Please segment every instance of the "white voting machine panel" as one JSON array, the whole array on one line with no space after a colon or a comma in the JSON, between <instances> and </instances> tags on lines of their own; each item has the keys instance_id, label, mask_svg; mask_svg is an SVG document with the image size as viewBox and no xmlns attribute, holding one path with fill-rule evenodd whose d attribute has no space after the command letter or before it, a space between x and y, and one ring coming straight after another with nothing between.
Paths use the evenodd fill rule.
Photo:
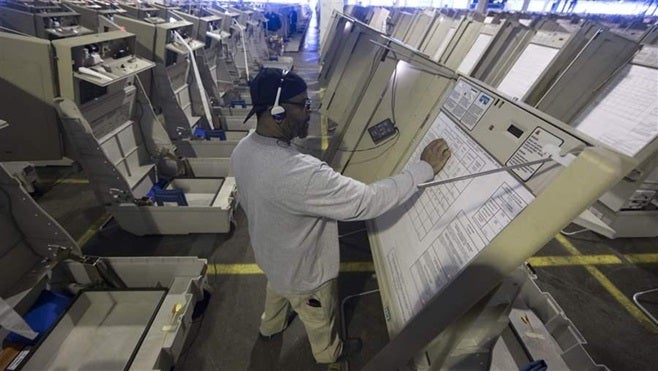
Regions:
<instances>
[{"instance_id":1,"label":"white voting machine panel","mask_svg":"<svg viewBox=\"0 0 658 371\"><path fill-rule=\"evenodd\" d=\"M493 38L493 35L486 34L481 32L476 39L473 45L464 58L458 67L458 72L468 75L473 69L475 65L479 60L490 43Z\"/></svg>"},{"instance_id":2,"label":"white voting machine panel","mask_svg":"<svg viewBox=\"0 0 658 371\"><path fill-rule=\"evenodd\" d=\"M658 68L644 66L637 64L628 64L598 96L574 122L578 130L629 156L634 156L658 136ZM658 58L655 54L653 58Z\"/></svg>"},{"instance_id":3,"label":"white voting machine panel","mask_svg":"<svg viewBox=\"0 0 658 371\"><path fill-rule=\"evenodd\" d=\"M443 180L548 158L547 145L553 145L564 154L570 151L576 155L554 156L562 161L568 158L574 160L566 167L553 161L425 188L402 206L369 223L370 237L389 333L393 339L409 332L410 324L430 319L422 328L434 327L437 331L425 344L485 295L505 276L543 246L563 227L620 178L628 159L605 149L589 147L567 126L526 106L520 106L484 88L471 79L460 77L454 87L444 99L441 109L433 119L428 120L427 131L420 134L412 148L407 151L408 163L417 161L423 148L433 139L445 138L453 154L435 180ZM574 193L573 188L584 190Z\"/></svg>"},{"instance_id":4,"label":"white voting machine panel","mask_svg":"<svg viewBox=\"0 0 658 371\"><path fill-rule=\"evenodd\" d=\"M392 304L398 310L402 320L406 322L444 285L534 199L533 194L520 182L506 171L480 179L475 178L426 189L397 213L389 213L374 222L378 230L382 230L380 237L387 242L382 251L396 287L396 302ZM486 151L458 127L446 113L441 112L413 154L411 162L417 161L421 151L432 139L446 138L452 151L452 157L436 178L442 180L493 169L500 166Z\"/></svg>"},{"instance_id":5,"label":"white voting machine panel","mask_svg":"<svg viewBox=\"0 0 658 371\"><path fill-rule=\"evenodd\" d=\"M568 42L571 38L570 34L565 32L547 31L538 31L516 60L497 87L499 91L517 99L523 99L540 77L548 68L553 62L560 51Z\"/></svg>"},{"instance_id":6,"label":"white voting machine panel","mask_svg":"<svg viewBox=\"0 0 658 371\"><path fill-rule=\"evenodd\" d=\"M536 44L530 44L524 51L508 73L498 87L500 91L518 99L522 99L530 89L533 83L535 82L557 54L559 49L549 47Z\"/></svg>"}]
</instances>

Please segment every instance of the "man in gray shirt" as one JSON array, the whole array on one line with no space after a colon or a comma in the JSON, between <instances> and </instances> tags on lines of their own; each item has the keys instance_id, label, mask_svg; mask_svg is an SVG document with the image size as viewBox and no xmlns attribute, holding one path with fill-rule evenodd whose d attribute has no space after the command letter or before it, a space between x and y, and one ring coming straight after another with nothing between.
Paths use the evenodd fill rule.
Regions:
<instances>
[{"instance_id":1,"label":"man in gray shirt","mask_svg":"<svg viewBox=\"0 0 658 371\"><path fill-rule=\"evenodd\" d=\"M250 238L256 261L267 277L266 302L259 329L261 337L268 338L281 332L287 327L289 313L296 311L305 327L317 363L332 363L360 350L360 340L354 339L344 342L339 338L336 326L336 313L338 297L336 280L339 269L339 247L337 221L354 221L374 218L401 204L418 191L417 184L430 180L444 166L450 155L446 142L441 139L432 142L422 151L421 159L400 174L368 185L335 172L330 166L314 157L300 153L290 143L296 137L305 138L308 133L310 104L304 80L293 72L286 73L278 69L262 69L252 82L250 90L253 107L248 117L257 114L257 130L241 140L233 152L230 163L237 183L240 202L247 215Z\"/></svg>"}]
</instances>

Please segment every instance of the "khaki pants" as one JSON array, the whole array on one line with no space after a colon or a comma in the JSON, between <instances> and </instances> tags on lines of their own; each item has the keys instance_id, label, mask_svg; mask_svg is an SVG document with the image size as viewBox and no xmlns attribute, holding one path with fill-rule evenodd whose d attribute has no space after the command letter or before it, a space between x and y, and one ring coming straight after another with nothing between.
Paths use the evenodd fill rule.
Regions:
<instances>
[{"instance_id":1,"label":"khaki pants","mask_svg":"<svg viewBox=\"0 0 658 371\"><path fill-rule=\"evenodd\" d=\"M315 360L319 363L331 363L336 361L342 351L342 342L338 334L336 323L337 297L337 280L333 279L327 282L311 293L299 295L281 295L273 291L268 283L266 291L265 309L261 317L260 333L266 336L283 331L287 325L288 316L293 310L297 313L306 330Z\"/></svg>"}]
</instances>

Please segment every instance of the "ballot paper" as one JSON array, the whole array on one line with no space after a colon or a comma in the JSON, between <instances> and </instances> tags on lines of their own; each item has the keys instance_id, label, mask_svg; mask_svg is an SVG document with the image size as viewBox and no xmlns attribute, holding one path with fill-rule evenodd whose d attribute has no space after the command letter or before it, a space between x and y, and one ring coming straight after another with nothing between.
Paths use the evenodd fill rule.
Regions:
<instances>
[{"instance_id":1,"label":"ballot paper","mask_svg":"<svg viewBox=\"0 0 658 371\"><path fill-rule=\"evenodd\" d=\"M501 82L498 87L499 91L504 93L513 98L521 100L557 54L559 49L531 43L525 49Z\"/></svg>"},{"instance_id":2,"label":"ballot paper","mask_svg":"<svg viewBox=\"0 0 658 371\"><path fill-rule=\"evenodd\" d=\"M534 199L534 195L514 177L507 172L500 172L488 176L460 181L427 188L420 192L404 205L376 219L373 224L377 232L383 265L377 272L380 279L388 280L387 285L390 289L391 301L385 311L396 318L397 325L401 326L415 314L442 288L451 280L502 230ZM444 169L436 176L435 180L447 179L502 167L499 163L471 138L446 114L441 112L410 159L410 163L417 161L423 148L433 139L444 138L453 152Z\"/></svg>"},{"instance_id":3,"label":"ballot paper","mask_svg":"<svg viewBox=\"0 0 658 371\"><path fill-rule=\"evenodd\" d=\"M658 135L658 69L631 64L627 66L575 120L574 125L580 131L596 139L621 153L631 156L635 155Z\"/></svg>"}]
</instances>

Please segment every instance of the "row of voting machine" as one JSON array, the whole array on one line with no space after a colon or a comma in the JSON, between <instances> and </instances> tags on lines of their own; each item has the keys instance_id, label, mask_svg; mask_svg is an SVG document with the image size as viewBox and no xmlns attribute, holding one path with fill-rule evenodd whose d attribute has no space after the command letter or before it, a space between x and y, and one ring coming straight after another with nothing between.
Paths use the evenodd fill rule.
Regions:
<instances>
[{"instance_id":1,"label":"row of voting machine","mask_svg":"<svg viewBox=\"0 0 658 371\"><path fill-rule=\"evenodd\" d=\"M392 36L348 16L335 15L323 56L330 63L322 67L321 82L326 88L323 104L324 113L337 130L324 157L336 170L367 183L393 175L418 158L425 145L435 138L445 138L453 155L434 181L420 186L423 190L401 207L367 224L391 342L365 367L369 370L401 368L411 359L416 368L464 367L514 369L523 365L508 363L510 349L495 340L501 333L492 320L504 312L513 328L516 311L527 307L542 315L535 328L546 333L546 346L556 351L551 366L560 369L597 368L580 345L577 356L564 354L578 340L561 338L560 333L578 333L574 328L543 326L558 314L536 304L542 301L527 295L531 290L515 279L518 268L566 225L584 215L594 214L589 205L598 204L625 176L650 165L656 151L655 130L650 125L656 93L650 56L653 50L646 38L629 38L595 22L484 17L425 9L413 15L397 14ZM629 126L610 122L610 131L599 125L612 114L628 118ZM589 95L563 93L570 81L570 87L591 88ZM488 361L476 360L473 349L485 349ZM533 342L523 338L522 331L519 340L530 354ZM492 308L503 303L509 306L496 316ZM596 55L610 55L605 64L592 58ZM525 287L511 296L509 286ZM620 130L628 130L632 135L618 135ZM620 147L610 140L625 141ZM347 101L345 91L353 92Z\"/></svg>"},{"instance_id":2,"label":"row of voting machine","mask_svg":"<svg viewBox=\"0 0 658 371\"><path fill-rule=\"evenodd\" d=\"M261 11L198 3L182 7L174 5L123 2L97 4L79 2L29 3L10 0L0 5L0 19L5 27L0 32L0 46L9 52L2 55L0 74L3 87L19 104L5 100L0 108L5 120L15 123L0 136L1 161L56 161L65 165L77 160L83 167L98 198L123 229L138 235L153 234L221 233L230 231L233 218L235 183L229 172L229 158L236 143L255 127L255 118L244 125L242 121L251 108L246 81L261 65L276 63L283 68L292 69L292 59L273 58L269 55ZM183 214L188 223L178 223Z\"/></svg>"},{"instance_id":3,"label":"row of voting machine","mask_svg":"<svg viewBox=\"0 0 658 371\"><path fill-rule=\"evenodd\" d=\"M336 170L365 182L372 182L394 174L400 167L399 154L407 148L418 131L425 126L432 107L450 88L457 74L471 77L497 89L506 98L533 106L571 126L595 143L635 158L639 163L622 181L574 221L609 238L655 236L658 222L656 180L658 156L656 145L658 112L655 107L658 96L655 60L656 26L643 29L624 30L597 19L561 19L545 18L523 19L504 13L491 18L456 12L423 10L414 15L405 13L396 15L391 37L348 16L336 15L330 37L325 44L327 65L320 72L326 88L321 107L335 133L323 158ZM385 120L390 120L389 137L371 136ZM407 18L420 21L406 25ZM344 44L336 43L337 39L346 40Z\"/></svg>"}]
</instances>

